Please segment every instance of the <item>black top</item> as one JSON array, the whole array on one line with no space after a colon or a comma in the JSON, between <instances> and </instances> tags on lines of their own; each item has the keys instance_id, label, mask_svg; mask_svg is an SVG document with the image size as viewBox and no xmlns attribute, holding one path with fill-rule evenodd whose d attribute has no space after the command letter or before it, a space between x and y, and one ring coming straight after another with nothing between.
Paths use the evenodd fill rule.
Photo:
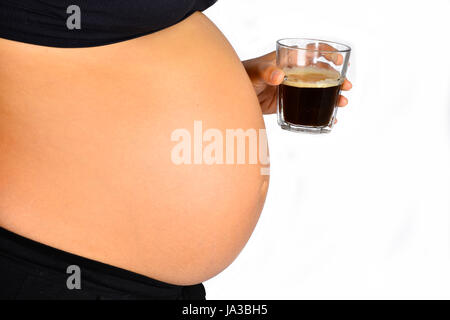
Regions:
<instances>
[{"instance_id":1,"label":"black top","mask_svg":"<svg viewBox=\"0 0 450 320\"><path fill-rule=\"evenodd\" d=\"M0 37L7 39L34 44L55 47L89 47L110 44L152 33L176 24L196 11L204 11L218 0L0 0Z\"/></svg>"}]
</instances>

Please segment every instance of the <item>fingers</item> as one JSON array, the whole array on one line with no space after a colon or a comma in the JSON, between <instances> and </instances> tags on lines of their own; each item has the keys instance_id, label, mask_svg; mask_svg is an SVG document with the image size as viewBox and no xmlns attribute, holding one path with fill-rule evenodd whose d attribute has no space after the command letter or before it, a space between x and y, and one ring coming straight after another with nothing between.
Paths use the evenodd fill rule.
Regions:
<instances>
[{"instance_id":1,"label":"fingers","mask_svg":"<svg viewBox=\"0 0 450 320\"><path fill-rule=\"evenodd\" d=\"M263 114L271 114L276 113L277 109L277 100L276 87L270 87L269 90L269 94L268 98L264 107Z\"/></svg>"},{"instance_id":2,"label":"fingers","mask_svg":"<svg viewBox=\"0 0 450 320\"><path fill-rule=\"evenodd\" d=\"M306 48L311 51L307 51L307 58L308 64L312 63L314 57L318 57L322 56L323 57L327 60L335 64L336 65L340 65L344 62L344 58L343 57L340 53L336 52L336 48L333 47L325 43L320 43L317 45L314 43L309 43L306 47Z\"/></svg>"},{"instance_id":3,"label":"fingers","mask_svg":"<svg viewBox=\"0 0 450 320\"><path fill-rule=\"evenodd\" d=\"M348 99L345 97L341 95L339 95L337 103L338 108L339 107L343 107L347 105L348 103ZM341 87L341 90L346 91L350 90L352 88L352 84L349 80L345 79Z\"/></svg>"},{"instance_id":4,"label":"fingers","mask_svg":"<svg viewBox=\"0 0 450 320\"><path fill-rule=\"evenodd\" d=\"M266 89L258 94L258 99L260 103L263 114L271 114L276 112L277 106L277 87L275 86L267 86Z\"/></svg>"},{"instance_id":5,"label":"fingers","mask_svg":"<svg viewBox=\"0 0 450 320\"><path fill-rule=\"evenodd\" d=\"M340 53L336 52L336 48L324 43L319 43L318 50L322 50L321 55L322 56L326 58L327 60L332 62L336 65L342 65L343 61L344 61L343 57Z\"/></svg>"},{"instance_id":6,"label":"fingers","mask_svg":"<svg viewBox=\"0 0 450 320\"><path fill-rule=\"evenodd\" d=\"M276 86L282 83L284 79L285 75L285 73L274 65L272 64L266 63L264 64L260 64L258 67L258 77L267 84L269 85Z\"/></svg>"},{"instance_id":7,"label":"fingers","mask_svg":"<svg viewBox=\"0 0 450 320\"><path fill-rule=\"evenodd\" d=\"M339 95L337 105L339 107L343 107L347 105L348 103L348 99L345 97L341 95ZM346 91L350 90L352 87L352 83L346 79L345 79L341 87L341 90Z\"/></svg>"},{"instance_id":8,"label":"fingers","mask_svg":"<svg viewBox=\"0 0 450 320\"><path fill-rule=\"evenodd\" d=\"M343 107L347 105L348 103L348 99L345 97L341 95L338 98L337 106L339 107Z\"/></svg>"},{"instance_id":9,"label":"fingers","mask_svg":"<svg viewBox=\"0 0 450 320\"><path fill-rule=\"evenodd\" d=\"M254 85L256 84L259 85L265 84L273 86L276 86L282 83L285 75L282 69L278 68L276 65L276 52L274 51L260 57L244 61L243 60L243 64Z\"/></svg>"},{"instance_id":10,"label":"fingers","mask_svg":"<svg viewBox=\"0 0 450 320\"><path fill-rule=\"evenodd\" d=\"M279 47L279 59L278 63L281 68L286 68L294 67L299 65L299 58L300 56L298 50L293 50L281 47L280 49Z\"/></svg>"},{"instance_id":11,"label":"fingers","mask_svg":"<svg viewBox=\"0 0 450 320\"><path fill-rule=\"evenodd\" d=\"M345 79L341 87L341 90L347 91L351 89L352 87L352 83L346 79Z\"/></svg>"}]
</instances>

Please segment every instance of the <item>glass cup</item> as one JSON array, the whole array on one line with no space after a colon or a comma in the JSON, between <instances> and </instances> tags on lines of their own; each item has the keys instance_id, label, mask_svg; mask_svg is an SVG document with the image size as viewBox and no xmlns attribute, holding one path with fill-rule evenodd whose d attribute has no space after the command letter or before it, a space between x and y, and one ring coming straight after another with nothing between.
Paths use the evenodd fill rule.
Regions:
<instances>
[{"instance_id":1,"label":"glass cup","mask_svg":"<svg viewBox=\"0 0 450 320\"><path fill-rule=\"evenodd\" d=\"M285 38L277 41L277 66L285 71L285 79L278 88L278 105L277 112L279 125L284 129L297 132L320 133L327 133L331 131L334 124L337 110L337 104L343 82L346 74L351 48L343 44L322 40L298 38Z\"/></svg>"}]
</instances>

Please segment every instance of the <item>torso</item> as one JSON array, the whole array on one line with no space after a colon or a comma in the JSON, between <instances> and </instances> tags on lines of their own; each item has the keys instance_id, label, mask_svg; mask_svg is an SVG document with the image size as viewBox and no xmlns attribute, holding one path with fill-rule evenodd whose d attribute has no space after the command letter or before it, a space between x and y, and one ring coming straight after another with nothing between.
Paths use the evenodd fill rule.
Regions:
<instances>
[{"instance_id":1,"label":"torso","mask_svg":"<svg viewBox=\"0 0 450 320\"><path fill-rule=\"evenodd\" d=\"M264 125L260 108L252 86L239 59L220 31L202 13L196 13L173 27L143 37L107 46L76 49L66 49L37 46L0 39L0 226L24 236L51 246L174 284L195 284L216 275L233 261L248 240L261 212L268 186L268 177L261 174L259 165L175 165L171 160L171 151L175 144L171 139L171 132L183 127L193 132L194 120L201 120L204 128L231 129L263 129Z\"/></svg>"}]
</instances>

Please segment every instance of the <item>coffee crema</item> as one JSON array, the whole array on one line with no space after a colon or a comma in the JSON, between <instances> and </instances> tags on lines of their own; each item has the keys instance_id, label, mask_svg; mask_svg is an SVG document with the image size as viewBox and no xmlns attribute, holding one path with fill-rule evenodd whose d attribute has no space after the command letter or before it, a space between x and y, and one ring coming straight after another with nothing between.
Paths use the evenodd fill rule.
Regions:
<instances>
[{"instance_id":1,"label":"coffee crema","mask_svg":"<svg viewBox=\"0 0 450 320\"><path fill-rule=\"evenodd\" d=\"M284 71L286 76L284 81L279 87L279 102L280 110L285 121L291 124L296 125L316 127L326 126L330 124L341 88L342 80L339 73L333 69L329 69L319 68L315 66L309 66L305 67L299 67L285 68Z\"/></svg>"}]
</instances>

